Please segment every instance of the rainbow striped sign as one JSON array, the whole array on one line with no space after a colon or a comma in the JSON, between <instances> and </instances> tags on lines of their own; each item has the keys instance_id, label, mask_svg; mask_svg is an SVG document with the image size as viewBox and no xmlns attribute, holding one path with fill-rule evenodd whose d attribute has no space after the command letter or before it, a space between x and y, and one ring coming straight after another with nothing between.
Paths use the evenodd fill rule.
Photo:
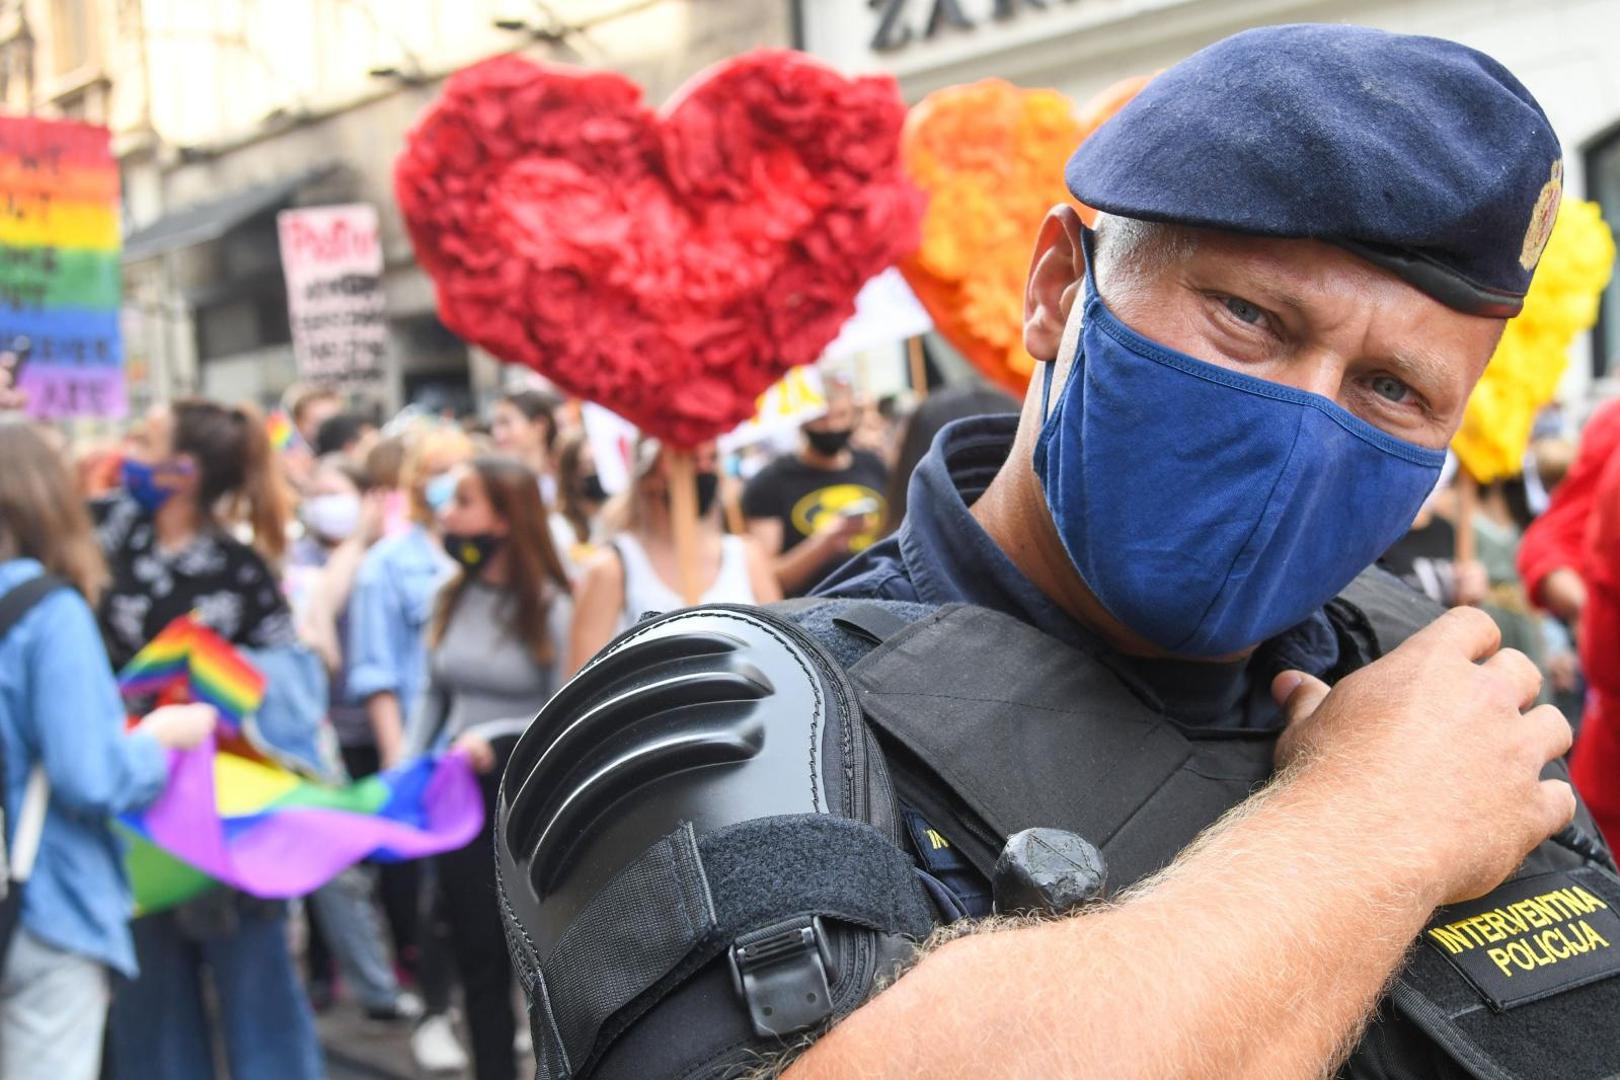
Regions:
<instances>
[{"instance_id":1,"label":"rainbow striped sign","mask_svg":"<svg viewBox=\"0 0 1620 1080\"><path fill-rule=\"evenodd\" d=\"M127 411L119 320L121 300L119 177L106 128L74 122L0 116L0 348L23 356L19 386L28 393L30 414L47 419L75 416L120 417Z\"/></svg>"}]
</instances>

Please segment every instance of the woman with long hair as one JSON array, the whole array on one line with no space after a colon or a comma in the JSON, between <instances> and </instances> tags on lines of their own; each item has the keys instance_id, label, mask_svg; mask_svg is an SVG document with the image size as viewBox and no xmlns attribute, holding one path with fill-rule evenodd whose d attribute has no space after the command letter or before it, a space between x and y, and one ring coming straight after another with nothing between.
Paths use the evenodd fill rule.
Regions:
<instances>
[{"instance_id":1,"label":"woman with long hair","mask_svg":"<svg viewBox=\"0 0 1620 1080\"><path fill-rule=\"evenodd\" d=\"M125 733L125 710L91 610L107 581L103 559L67 466L39 433L25 422L0 421L0 610L12 609L0 634L0 748L3 752L7 852L19 852L18 835L25 827L38 836L37 855L21 903L20 919L0 970L0 1075L10 1080L92 1080L99 1072L112 973L130 979L138 973L128 923L131 899L120 847L110 825L114 815L145 807L162 792L167 778L166 748L194 747L213 729L214 710L202 704L155 709L133 732Z\"/></svg>"},{"instance_id":2,"label":"woman with long hair","mask_svg":"<svg viewBox=\"0 0 1620 1080\"><path fill-rule=\"evenodd\" d=\"M519 734L556 689L567 620L568 578L552 545L535 473L516 459L484 455L455 471L454 496L440 514L444 547L458 569L438 594L428 634L430 682L410 729L412 748L450 745L467 754L482 776L487 815L492 814L502 768ZM472 843L438 859L438 909L448 928L464 993L477 1080L508 1080L515 1077L513 975L497 905L489 824Z\"/></svg>"},{"instance_id":3,"label":"woman with long hair","mask_svg":"<svg viewBox=\"0 0 1620 1080\"><path fill-rule=\"evenodd\" d=\"M582 428L560 436L556 447L557 479L556 511L567 523L572 535L571 546L576 552L585 553L597 538L598 518L609 497L597 468L588 436Z\"/></svg>"},{"instance_id":4,"label":"woman with long hair","mask_svg":"<svg viewBox=\"0 0 1620 1080\"><path fill-rule=\"evenodd\" d=\"M289 500L259 414L247 406L229 407L199 398L153 408L130 443L122 467L122 490L92 505L113 579L99 610L113 666L120 667L175 618L196 610L207 624L235 644L272 645L294 642L292 622L271 566L282 558L288 543ZM238 530L251 535L251 544L238 540Z\"/></svg>"},{"instance_id":5,"label":"woman with long hair","mask_svg":"<svg viewBox=\"0 0 1620 1080\"><path fill-rule=\"evenodd\" d=\"M284 484L259 414L251 408L190 398L151 410L123 465L123 491L94 505L112 580L98 608L103 636L114 667L120 667L176 618L190 614L242 651L267 676L267 692L256 719L276 718L277 750L314 772L321 768L315 739L322 717L294 687L320 695L319 663L301 647L272 562L280 559L287 545L288 506ZM287 940L287 907L218 888L176 908L136 919L133 928L142 975L114 996L110 1044L119 1080L213 1076L216 1020L233 1077L301 1078L322 1076L321 1051ZM208 968L215 1010L208 1009L203 988L203 969Z\"/></svg>"},{"instance_id":6,"label":"woman with long hair","mask_svg":"<svg viewBox=\"0 0 1620 1080\"><path fill-rule=\"evenodd\" d=\"M687 605L679 592L683 578L676 549L670 499L672 464L658 441L644 436L637 444L632 487L610 504L604 516L613 531L607 549L584 568L576 593L575 613L570 640L568 671L575 672L620 631L633 624L644 612L673 610ZM696 479L698 520L693 575L703 603L770 603L782 597L768 558L751 538L725 534L720 521L718 499L718 454L712 441L692 451Z\"/></svg>"}]
</instances>

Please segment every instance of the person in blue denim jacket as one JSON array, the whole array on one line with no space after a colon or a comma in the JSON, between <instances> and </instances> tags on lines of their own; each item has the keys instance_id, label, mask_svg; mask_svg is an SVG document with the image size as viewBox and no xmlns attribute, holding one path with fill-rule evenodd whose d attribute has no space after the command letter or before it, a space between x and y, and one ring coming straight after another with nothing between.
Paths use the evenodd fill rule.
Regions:
<instances>
[{"instance_id":1,"label":"person in blue denim jacket","mask_svg":"<svg viewBox=\"0 0 1620 1080\"><path fill-rule=\"evenodd\" d=\"M214 711L206 705L173 706L151 712L135 731L124 733L125 711L87 599L96 600L105 580L104 566L66 468L42 437L24 422L3 421L0 429L0 559L0 597L50 572L63 583L35 602L0 640L0 742L5 770L7 852L16 852L16 824L30 783L47 785L49 793L33 869L23 894L20 920L0 975L0 1075L12 1080L89 1080L98 1074L112 975L133 978L138 968L128 925L131 897L111 819L119 813L144 808L162 792L167 778L167 749L195 746L214 726Z\"/></svg>"},{"instance_id":2,"label":"person in blue denim jacket","mask_svg":"<svg viewBox=\"0 0 1620 1080\"><path fill-rule=\"evenodd\" d=\"M103 636L114 665L121 664L177 615L191 613L238 649L267 676L267 693L257 715L243 721L247 734L290 766L317 773L322 763L316 733L325 715L325 672L298 642L289 610L268 559L279 558L286 545L287 517L282 485L261 420L252 410L187 399L147 415L136 449L124 463L123 491L95 507L113 581L98 606ZM235 1080L315 1080L325 1074L311 1010L301 987L288 940L286 906L218 888L176 908L141 917L132 925L141 975L114 995L109 1046L118 1080L211 1080L220 1057ZM245 505L255 541L252 548L233 537L216 510L231 505ZM215 1008L210 1011L203 996L203 968L208 970Z\"/></svg>"},{"instance_id":3,"label":"person in blue denim jacket","mask_svg":"<svg viewBox=\"0 0 1620 1080\"><path fill-rule=\"evenodd\" d=\"M435 516L455 492L454 468L471 458L473 445L458 428L435 428L417 433L408 451L402 474L410 509L410 526L376 543L366 554L359 569L349 606L345 676L350 699L365 706L382 769L400 763L405 747L404 717L415 715L428 681L425 633L440 585L451 576L454 566L440 543ZM451 971L444 938L425 925L418 930L414 960L426 1013L411 1040L416 1063L425 1071L458 1071L467 1065L466 1055L455 1038L449 1015ZM395 876L417 875L418 897L425 891L416 866L396 867Z\"/></svg>"}]
</instances>

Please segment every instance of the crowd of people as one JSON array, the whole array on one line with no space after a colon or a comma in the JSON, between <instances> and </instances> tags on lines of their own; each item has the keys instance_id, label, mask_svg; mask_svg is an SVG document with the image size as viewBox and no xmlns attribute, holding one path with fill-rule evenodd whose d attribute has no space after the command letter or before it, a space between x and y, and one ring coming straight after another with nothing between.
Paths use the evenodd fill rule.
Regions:
<instances>
[{"instance_id":1,"label":"crowd of people","mask_svg":"<svg viewBox=\"0 0 1620 1080\"><path fill-rule=\"evenodd\" d=\"M10 407L0 417L0 695L7 823L26 817L31 784L47 789L42 836L0 982L0 1074L9 1077L209 1077L221 1063L237 1080L322 1076L315 1014L346 998L375 1022L399 1026L423 1070L514 1078L527 1039L498 912L488 824L466 848L430 860L357 866L297 903L260 900L219 886L176 907L131 918L115 817L153 803L165 787L168 749L198 746L216 726L211 707L121 700L114 674L175 618L192 613L269 677L257 727L288 766L330 784L360 779L428 752L460 751L481 777L487 815L516 737L563 681L642 615L700 602L755 605L806 592L831 569L893 528L888 503L903 505L904 478L947 418L1012 404L984 390L940 390L908 425L831 379L826 413L805 424L795 446L722 453L712 443L678 456L647 436L635 441L622 491L607 491L576 407L538 389L507 392L484 416L371 415L328 389L294 389L281 404L292 429L281 446L258 409L190 397L161 405L132 421L116 443L76 445ZM671 489L678 482L695 486L697 521L690 566L681 565Z\"/></svg>"},{"instance_id":2,"label":"crowd of people","mask_svg":"<svg viewBox=\"0 0 1620 1080\"><path fill-rule=\"evenodd\" d=\"M293 766L333 784L367 776L428 752L460 751L480 775L487 816L516 737L563 682L643 615L699 603L760 604L805 594L903 518L911 473L949 422L1017 409L1012 398L978 385L938 389L901 420L831 380L826 413L804 424L793 449L722 452L712 443L677 457L649 436L635 441L623 491L608 492L577 408L539 389L510 391L483 417L402 415L382 424L330 390L299 390L284 403L293 434L278 448L258 410L192 398L161 405L132 423L116 446L78 446L10 411L0 427L0 733L8 826L13 830L45 788L42 836L0 976L0 1074L8 1077L210 1077L220 1061L240 1080L322 1076L315 1015L345 996L376 1022L399 1025L423 1070L515 1078L527 1039L501 924L487 821L471 844L431 860L355 867L297 904L261 900L220 887L172 909L131 918L113 818L156 800L166 783L166 749L198 746L216 723L210 707L121 701L113 674L173 619L192 612L271 676L262 726ZM1620 831L1613 697L1620 468L1620 405L1598 411L1579 447L1553 432L1535 443L1523 477L1475 492L1448 475L1382 563L1441 604L1481 606L1548 676L1543 693L1589 729L1574 758L1582 790L1611 836ZM690 566L680 560L672 489L692 482L698 516Z\"/></svg>"},{"instance_id":3,"label":"crowd of people","mask_svg":"<svg viewBox=\"0 0 1620 1080\"><path fill-rule=\"evenodd\" d=\"M487 815L516 737L562 682L644 614L700 603L760 604L805 593L903 518L909 477L943 426L961 417L1014 411L1012 398L977 385L938 390L896 422L833 381L826 413L806 423L793 450L723 454L711 443L679 459L647 436L635 442L624 491L607 492L577 409L538 389L507 393L483 419L404 415L381 426L331 391L305 390L285 403L295 434L278 449L256 409L191 398L159 406L137 420L115 447L77 447L10 412L0 425L0 594L38 580L51 586L13 618L0 599L0 729L8 823L23 817L31 783L49 787L42 838L0 980L0 1073L8 1077L211 1077L219 1060L238 1078L322 1075L314 1015L346 995L373 1020L408 1027L422 1069L515 1078L526 1040L498 911L488 824L466 848L431 860L354 868L294 906L217 888L176 908L131 919L112 818L151 803L165 786L165 749L197 746L215 725L208 705L149 710L120 698L113 674L174 618L192 612L273 676L264 707L289 759L331 783L368 776L422 753L461 751L481 776ZM1383 565L1442 604L1481 606L1548 675L1544 690L1575 723L1593 702L1575 772L1601 823L1618 832L1612 717L1614 524L1620 505L1620 406L1599 410L1579 448L1554 433L1535 442L1524 477L1465 495L1453 475L1441 483ZM698 509L693 566L680 565L671 504L689 467Z\"/></svg>"}]
</instances>

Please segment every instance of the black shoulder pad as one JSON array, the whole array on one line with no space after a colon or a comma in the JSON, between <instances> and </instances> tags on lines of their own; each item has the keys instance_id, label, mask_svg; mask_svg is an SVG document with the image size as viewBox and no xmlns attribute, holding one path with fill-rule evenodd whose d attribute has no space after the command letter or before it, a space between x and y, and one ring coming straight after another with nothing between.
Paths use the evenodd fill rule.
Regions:
<instances>
[{"instance_id":1,"label":"black shoulder pad","mask_svg":"<svg viewBox=\"0 0 1620 1080\"><path fill-rule=\"evenodd\" d=\"M884 939L922 937L931 927L932 915L896 832L892 792L846 676L825 651L792 623L759 609L711 605L647 619L617 638L547 704L516 746L503 778L496 818L496 857L509 940L528 995L541 1077L687 1075L829 1020L865 998Z\"/></svg>"}]
</instances>

